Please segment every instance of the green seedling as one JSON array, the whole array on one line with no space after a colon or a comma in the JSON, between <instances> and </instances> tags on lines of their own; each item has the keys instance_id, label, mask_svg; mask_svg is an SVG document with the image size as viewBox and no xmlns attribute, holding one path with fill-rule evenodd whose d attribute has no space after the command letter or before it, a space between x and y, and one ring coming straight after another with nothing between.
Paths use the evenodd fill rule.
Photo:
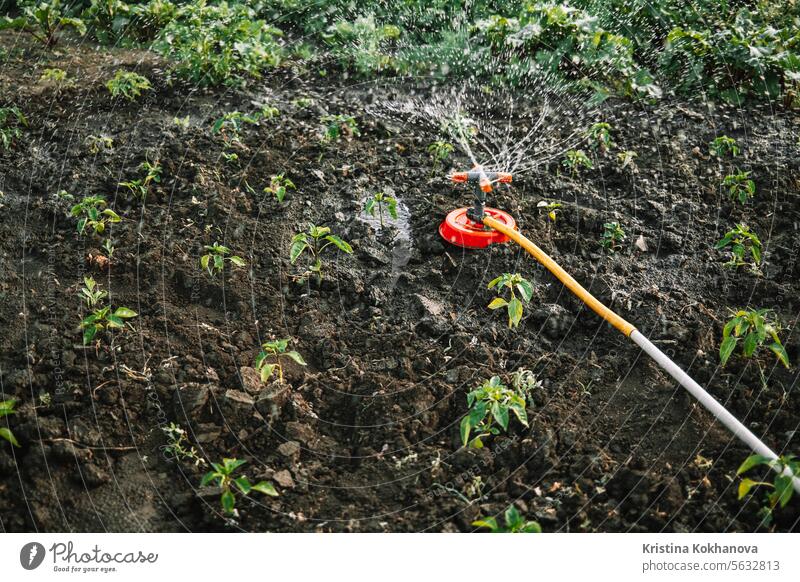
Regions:
<instances>
[{"instance_id":1,"label":"green seedling","mask_svg":"<svg viewBox=\"0 0 800 582\"><path fill-rule=\"evenodd\" d=\"M507 431L511 412L515 415L519 422L527 427L528 423L526 408L526 396L522 390L505 386L498 376L493 376L476 389L468 393L467 397L468 413L462 420L460 424L460 433L463 445L472 448L480 448L484 446L483 439Z\"/></svg>"},{"instance_id":2,"label":"green seedling","mask_svg":"<svg viewBox=\"0 0 800 582\"><path fill-rule=\"evenodd\" d=\"M428 146L427 151L431 157L433 166L430 174L434 174L455 149L452 143L438 140L432 143Z\"/></svg>"},{"instance_id":3,"label":"green seedling","mask_svg":"<svg viewBox=\"0 0 800 582\"><path fill-rule=\"evenodd\" d=\"M570 150L566 152L565 157L562 161L562 165L569 170L574 175L578 174L581 168L590 169L594 168L593 164L583 150Z\"/></svg>"},{"instance_id":4,"label":"green seedling","mask_svg":"<svg viewBox=\"0 0 800 582\"><path fill-rule=\"evenodd\" d=\"M227 247L216 243L212 245L205 245L204 248L208 252L201 257L200 262L202 269L206 271L213 277L218 274L222 273L225 261L228 261L238 267L245 267L246 263L243 258L235 255L230 256L231 250Z\"/></svg>"},{"instance_id":5,"label":"green seedling","mask_svg":"<svg viewBox=\"0 0 800 582\"><path fill-rule=\"evenodd\" d=\"M305 97L301 97L293 100L292 103L296 108L301 109L305 109L311 106L314 102L313 98Z\"/></svg>"},{"instance_id":6,"label":"green seedling","mask_svg":"<svg viewBox=\"0 0 800 582\"><path fill-rule=\"evenodd\" d=\"M769 491L764 498L764 503L760 512L763 525L768 526L772 523L775 510L779 508L785 508L794 496L793 479L800 477L800 461L794 456L781 456L776 459L771 459L762 455L755 454L748 457L737 470L737 475L741 475L759 466L767 467L774 471L772 482L764 481L758 481L748 478L743 478L738 487L738 496L740 500L747 496L754 487L763 487Z\"/></svg>"},{"instance_id":7,"label":"green seedling","mask_svg":"<svg viewBox=\"0 0 800 582\"><path fill-rule=\"evenodd\" d=\"M283 384L283 369L280 361L281 357L288 357L300 365L304 366L308 365L297 351L287 351L288 344L290 340L286 339L280 339L262 343L262 349L255 361L255 367L260 373L261 381L266 383L277 369L279 382ZM270 358L274 358L274 362L271 363L267 361Z\"/></svg>"},{"instance_id":8,"label":"green seedling","mask_svg":"<svg viewBox=\"0 0 800 582\"><path fill-rule=\"evenodd\" d=\"M221 152L221 155L225 162L232 165L237 163L239 159L238 154L234 152L230 153L226 152Z\"/></svg>"},{"instance_id":9,"label":"green seedling","mask_svg":"<svg viewBox=\"0 0 800 582\"><path fill-rule=\"evenodd\" d=\"M289 189L295 190L296 188L295 184L282 173L280 174L271 176L270 185L263 189L264 193L269 193L273 194L279 204L282 204Z\"/></svg>"},{"instance_id":10,"label":"green seedling","mask_svg":"<svg viewBox=\"0 0 800 582\"><path fill-rule=\"evenodd\" d=\"M13 399L0 401L0 418L17 413L14 409L16 405L16 400ZM13 446L20 447L20 445L12 431L6 427L0 427L0 438L7 441Z\"/></svg>"},{"instance_id":11,"label":"green seedling","mask_svg":"<svg viewBox=\"0 0 800 582\"><path fill-rule=\"evenodd\" d=\"M766 347L773 352L778 359L786 368L790 367L788 355L779 337L781 328L778 320L772 316L772 309L759 309L757 310L741 310L733 312L733 316L726 324L723 329L723 337L719 352L721 365L725 366L735 349L738 342L742 339L742 357L749 358L766 345L769 337L772 341Z\"/></svg>"},{"instance_id":12,"label":"green seedling","mask_svg":"<svg viewBox=\"0 0 800 582\"><path fill-rule=\"evenodd\" d=\"M589 146L601 153L604 153L614 146L611 136L611 124L601 122L599 123L594 123L587 132L586 137Z\"/></svg>"},{"instance_id":13,"label":"green seedling","mask_svg":"<svg viewBox=\"0 0 800 582\"><path fill-rule=\"evenodd\" d=\"M152 185L160 183L162 170L158 161L151 164L148 160L139 165L139 170L144 172L144 176L139 179L119 183L119 186L126 188L135 197L137 197L144 201L148 194Z\"/></svg>"},{"instance_id":14,"label":"green seedling","mask_svg":"<svg viewBox=\"0 0 800 582\"><path fill-rule=\"evenodd\" d=\"M169 458L181 461L190 462L196 467L204 466L206 462L198 453L194 446L192 446L188 438L186 430L182 428L174 423L170 422L168 426L162 427L164 433L167 441L163 447L163 451Z\"/></svg>"},{"instance_id":15,"label":"green seedling","mask_svg":"<svg viewBox=\"0 0 800 582\"><path fill-rule=\"evenodd\" d=\"M378 192L368 199L364 208L364 213L368 214L374 217L377 208L381 228L384 228L384 206L390 217L394 220L398 219L397 206L397 200L393 197L380 192Z\"/></svg>"},{"instance_id":16,"label":"green seedling","mask_svg":"<svg viewBox=\"0 0 800 582\"><path fill-rule=\"evenodd\" d=\"M112 98L123 97L129 101L135 101L145 91L151 90L151 85L148 79L143 76L133 72L119 70L111 80L107 81L106 86L111 94Z\"/></svg>"},{"instance_id":17,"label":"green seedling","mask_svg":"<svg viewBox=\"0 0 800 582\"><path fill-rule=\"evenodd\" d=\"M81 297L92 313L81 321L80 326L83 331L83 344L88 345L96 335L98 331L105 329L123 329L126 324L125 320L137 317L137 313L126 307L119 307L113 311L110 305L101 306L101 302L107 295L105 291L100 291L92 277L84 277L85 288L81 290Z\"/></svg>"},{"instance_id":18,"label":"green seedling","mask_svg":"<svg viewBox=\"0 0 800 582\"><path fill-rule=\"evenodd\" d=\"M227 113L215 121L212 127L212 134L220 134L228 142L234 141L239 142L240 134L246 124L251 125L258 125L261 120L270 119L278 115L279 111L273 107L265 107L261 110L251 114L247 114L237 111Z\"/></svg>"},{"instance_id":19,"label":"green seedling","mask_svg":"<svg viewBox=\"0 0 800 582\"><path fill-rule=\"evenodd\" d=\"M557 202L543 200L537 203L537 208L547 213L548 218L551 222L555 223L557 220L557 214L559 210L563 205Z\"/></svg>"},{"instance_id":20,"label":"green seedling","mask_svg":"<svg viewBox=\"0 0 800 582\"><path fill-rule=\"evenodd\" d=\"M603 226L603 232L599 244L608 252L613 253L621 248L621 243L625 240L626 236L624 231L617 221L606 223Z\"/></svg>"},{"instance_id":21,"label":"green seedling","mask_svg":"<svg viewBox=\"0 0 800 582\"><path fill-rule=\"evenodd\" d=\"M510 298L498 297L494 298L487 307L491 310L495 310L506 306L508 316L509 328L517 327L523 314L523 305L529 303L533 295L533 288L531 284L519 274L504 273L500 276L492 280L488 285L488 289L496 288L496 293L499 295L503 293L504 289L508 289L510 293Z\"/></svg>"},{"instance_id":22,"label":"green seedling","mask_svg":"<svg viewBox=\"0 0 800 582\"><path fill-rule=\"evenodd\" d=\"M113 150L114 144L114 138L102 136L88 135L84 142L88 152L93 155Z\"/></svg>"},{"instance_id":23,"label":"green seedling","mask_svg":"<svg viewBox=\"0 0 800 582\"><path fill-rule=\"evenodd\" d=\"M54 85L58 88L69 87L75 84L73 81L67 77L67 73L65 70L58 68L45 68L40 78L40 82Z\"/></svg>"},{"instance_id":24,"label":"green seedling","mask_svg":"<svg viewBox=\"0 0 800 582\"><path fill-rule=\"evenodd\" d=\"M332 234L329 227L319 226L311 224L307 232L296 233L291 241L290 254L290 260L291 264L295 264L299 258L304 252L308 252L311 256L312 262L308 270L311 273L316 275L319 282L322 278L322 253L332 245L341 251L351 255L353 250L349 243L337 236Z\"/></svg>"},{"instance_id":25,"label":"green seedling","mask_svg":"<svg viewBox=\"0 0 800 582\"><path fill-rule=\"evenodd\" d=\"M733 200L738 200L741 204L745 204L749 198L752 198L756 192L755 182L749 178L750 172L737 171L737 174L725 175L722 185L728 187L729 197Z\"/></svg>"},{"instance_id":26,"label":"green seedling","mask_svg":"<svg viewBox=\"0 0 800 582\"><path fill-rule=\"evenodd\" d=\"M188 129L190 122L190 116L186 115L188 116L182 117L173 117L173 124L178 127L182 129Z\"/></svg>"},{"instance_id":27,"label":"green seedling","mask_svg":"<svg viewBox=\"0 0 800 582\"><path fill-rule=\"evenodd\" d=\"M476 527L485 528L489 529L490 533L542 533L541 525L535 521L526 521L517 510L513 505L508 507L504 513L505 526L499 525L497 519L493 517L481 518L471 524Z\"/></svg>"},{"instance_id":28,"label":"green seedling","mask_svg":"<svg viewBox=\"0 0 800 582\"><path fill-rule=\"evenodd\" d=\"M342 138L349 138L360 135L360 132L354 117L347 115L327 115L320 118L320 122L323 126L321 140L326 143L337 141Z\"/></svg>"},{"instance_id":29,"label":"green seedling","mask_svg":"<svg viewBox=\"0 0 800 582\"><path fill-rule=\"evenodd\" d=\"M7 29L14 29L29 33L48 48L52 48L58 42L58 33L65 28L72 28L82 36L86 34L86 27L83 21L77 18L67 16L59 0L50 0L49 2L29 3L21 7L21 14L17 17L12 19L7 16L0 20L0 30Z\"/></svg>"},{"instance_id":30,"label":"green seedling","mask_svg":"<svg viewBox=\"0 0 800 582\"><path fill-rule=\"evenodd\" d=\"M746 226L742 224L737 224L733 229L729 231L716 243L715 248L719 250L729 247L731 258L725 265L729 267L736 268L743 266L750 266L753 271L757 273L762 255L762 245L759 237ZM752 257L753 262L751 264L745 259L748 254Z\"/></svg>"},{"instance_id":31,"label":"green seedling","mask_svg":"<svg viewBox=\"0 0 800 582\"><path fill-rule=\"evenodd\" d=\"M22 135L21 127L27 127L28 123L27 119L18 107L6 107L0 108L0 142L5 150L9 150L12 146L15 140L19 139Z\"/></svg>"},{"instance_id":32,"label":"green seedling","mask_svg":"<svg viewBox=\"0 0 800 582\"><path fill-rule=\"evenodd\" d=\"M104 240L102 247L106 254L106 256L109 261L112 259L115 249L112 242L110 238Z\"/></svg>"},{"instance_id":33,"label":"green seedling","mask_svg":"<svg viewBox=\"0 0 800 582\"><path fill-rule=\"evenodd\" d=\"M88 197L84 197L82 201L71 208L70 214L74 217L78 217L77 232L82 236L87 228L92 230L96 234L101 234L105 232L107 223L117 223L122 220L114 211L109 208L105 208L107 204L104 198L97 196L92 196Z\"/></svg>"},{"instance_id":34,"label":"green seedling","mask_svg":"<svg viewBox=\"0 0 800 582\"><path fill-rule=\"evenodd\" d=\"M638 158L637 152L630 150L625 150L617 154L617 158L619 163L622 170L628 169L632 172L637 172L636 158Z\"/></svg>"},{"instance_id":35,"label":"green seedling","mask_svg":"<svg viewBox=\"0 0 800 582\"><path fill-rule=\"evenodd\" d=\"M253 491L277 498L278 494L271 482L261 481L252 485L246 475L235 476L238 470L246 461L233 458L223 458L221 463L211 463L213 470L205 474L199 486L203 487L213 484L222 490L220 500L223 511L228 515L234 514L236 500L235 493L247 496Z\"/></svg>"},{"instance_id":36,"label":"green seedling","mask_svg":"<svg viewBox=\"0 0 800 582\"><path fill-rule=\"evenodd\" d=\"M740 149L737 144L735 139L724 135L713 139L709 144L709 152L721 157L729 154L731 157L735 157L740 153Z\"/></svg>"}]
</instances>

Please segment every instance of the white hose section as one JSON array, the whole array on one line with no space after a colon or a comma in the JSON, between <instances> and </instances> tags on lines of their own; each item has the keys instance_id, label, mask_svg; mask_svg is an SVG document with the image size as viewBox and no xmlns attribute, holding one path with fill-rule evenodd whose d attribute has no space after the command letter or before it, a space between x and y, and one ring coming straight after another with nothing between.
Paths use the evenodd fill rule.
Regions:
<instances>
[{"instance_id":1,"label":"white hose section","mask_svg":"<svg viewBox=\"0 0 800 582\"><path fill-rule=\"evenodd\" d=\"M640 347L661 367L665 370L676 380L693 396L718 420L754 452L775 460L778 456L703 388L698 384L667 356L643 335L638 330L634 330L629 337ZM800 493L800 478L793 477L793 486L796 492ZM791 477L791 473L787 468L784 472Z\"/></svg>"}]
</instances>

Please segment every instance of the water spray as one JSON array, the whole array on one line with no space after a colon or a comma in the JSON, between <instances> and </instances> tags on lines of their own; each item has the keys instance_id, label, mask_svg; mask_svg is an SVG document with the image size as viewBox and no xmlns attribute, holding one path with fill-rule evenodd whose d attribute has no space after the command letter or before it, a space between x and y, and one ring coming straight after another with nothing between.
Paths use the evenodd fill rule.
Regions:
<instances>
[{"instance_id":1,"label":"water spray","mask_svg":"<svg viewBox=\"0 0 800 582\"><path fill-rule=\"evenodd\" d=\"M456 209L449 213L439 228L440 235L451 244L465 248L485 248L491 244L514 241L546 268L580 300L602 318L635 343L697 400L736 437L753 451L770 459L777 459L778 455L773 451L712 396L629 322L607 307L590 293L534 243L519 232L513 217L503 211L485 206L487 194L491 193L493 182L512 183L511 173L485 170L477 164L471 171L454 173L449 177L456 183L474 183L475 200L473 207ZM793 476L789 468L785 468L783 474L793 477L793 488L800 494L800 478Z\"/></svg>"}]
</instances>

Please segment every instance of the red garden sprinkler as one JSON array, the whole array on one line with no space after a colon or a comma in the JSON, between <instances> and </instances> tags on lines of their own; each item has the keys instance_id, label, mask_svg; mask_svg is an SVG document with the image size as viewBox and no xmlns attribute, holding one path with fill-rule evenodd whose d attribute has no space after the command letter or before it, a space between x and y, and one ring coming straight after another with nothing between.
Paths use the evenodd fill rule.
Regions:
<instances>
[{"instance_id":1,"label":"red garden sprinkler","mask_svg":"<svg viewBox=\"0 0 800 582\"><path fill-rule=\"evenodd\" d=\"M466 248L485 248L493 243L504 243L510 240L508 236L497 230L485 226L483 220L487 215L512 229L516 229L516 222L510 215L498 209L485 207L486 195L492 191L493 182L512 183L512 177L510 173L485 170L479 166L475 166L471 171L454 173L450 177L453 182L474 184L474 190L475 198L473 207L459 208L450 212L441 224L439 228L440 235L451 244Z\"/></svg>"}]
</instances>

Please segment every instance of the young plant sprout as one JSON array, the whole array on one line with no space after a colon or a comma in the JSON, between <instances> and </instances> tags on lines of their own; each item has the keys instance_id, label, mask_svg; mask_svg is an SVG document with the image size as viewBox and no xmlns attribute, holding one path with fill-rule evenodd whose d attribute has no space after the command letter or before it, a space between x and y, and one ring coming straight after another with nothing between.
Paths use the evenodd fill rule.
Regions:
<instances>
[{"instance_id":1,"label":"young plant sprout","mask_svg":"<svg viewBox=\"0 0 800 582\"><path fill-rule=\"evenodd\" d=\"M738 496L740 500L747 496L754 487L765 487L769 491L764 498L764 503L760 512L763 525L768 526L772 523L775 510L779 508L784 508L790 502L794 495L793 478L800 478L800 460L793 456L781 456L776 459L771 459L762 455L756 454L747 457L737 471L737 475L741 475L761 465L774 470L772 482L753 480L749 478L743 478L738 487Z\"/></svg>"},{"instance_id":2,"label":"young plant sprout","mask_svg":"<svg viewBox=\"0 0 800 582\"><path fill-rule=\"evenodd\" d=\"M120 182L119 186L127 188L132 195L139 198L144 201L149 191L152 184L160 183L161 179L161 167L158 161L152 163L145 161L139 166L139 170L146 173L143 177L136 180L124 182Z\"/></svg>"},{"instance_id":3,"label":"young plant sprout","mask_svg":"<svg viewBox=\"0 0 800 582\"><path fill-rule=\"evenodd\" d=\"M283 369L279 358L284 356L288 357L300 365L304 366L308 365L297 351L287 351L288 344L290 340L286 339L281 339L265 342L262 346L262 350L256 358L255 363L255 367L260 373L261 381L265 383L272 377L273 373L277 370L279 383L283 383ZM274 358L274 362L270 363L266 360L271 357Z\"/></svg>"},{"instance_id":4,"label":"young plant sprout","mask_svg":"<svg viewBox=\"0 0 800 582\"><path fill-rule=\"evenodd\" d=\"M613 253L621 248L621 243L625 240L626 236L624 231L617 221L606 223L603 226L603 233L599 244L608 252Z\"/></svg>"},{"instance_id":5,"label":"young plant sprout","mask_svg":"<svg viewBox=\"0 0 800 582\"><path fill-rule=\"evenodd\" d=\"M721 157L730 154L731 157L735 157L740 153L740 149L737 144L735 139L728 137L727 134L713 139L709 144L709 152Z\"/></svg>"},{"instance_id":6,"label":"young plant sprout","mask_svg":"<svg viewBox=\"0 0 800 582\"><path fill-rule=\"evenodd\" d=\"M223 272L225 260L238 267L243 267L247 265L244 259L236 255L229 256L232 251L227 247L216 243L212 245L205 245L204 248L208 252L201 257L200 262L202 269L208 272L211 277Z\"/></svg>"},{"instance_id":7,"label":"young plant sprout","mask_svg":"<svg viewBox=\"0 0 800 582\"><path fill-rule=\"evenodd\" d=\"M251 484L247 476L243 475L236 476L238 469L247 462L233 458L223 458L221 463L211 463L212 470L205 474L199 486L203 487L213 484L222 490L220 500L223 511L228 515L234 514L236 501L234 492L246 496L254 491L277 498L278 494L271 482L261 481L255 484Z\"/></svg>"},{"instance_id":8,"label":"young plant sprout","mask_svg":"<svg viewBox=\"0 0 800 582\"><path fill-rule=\"evenodd\" d=\"M304 252L308 252L311 256L312 262L308 270L311 273L316 275L318 281L322 281L322 254L331 244L343 252L350 254L353 252L351 245L336 235L331 234L330 227L318 226L311 224L307 232L302 232L295 234L291 241L290 254L290 260L291 264L295 264L299 258Z\"/></svg>"},{"instance_id":9,"label":"young plant sprout","mask_svg":"<svg viewBox=\"0 0 800 582\"><path fill-rule=\"evenodd\" d=\"M593 164L583 150L570 150L566 152L565 157L562 161L562 165L566 168L570 170L573 175L577 175L581 168L589 169L593 169Z\"/></svg>"},{"instance_id":10,"label":"young plant sprout","mask_svg":"<svg viewBox=\"0 0 800 582\"><path fill-rule=\"evenodd\" d=\"M398 218L397 207L397 200L393 197L380 192L378 192L368 199L364 208L364 212L374 217L377 208L381 228L384 228L384 205L390 217L395 220Z\"/></svg>"},{"instance_id":11,"label":"young plant sprout","mask_svg":"<svg viewBox=\"0 0 800 582\"><path fill-rule=\"evenodd\" d=\"M638 168L635 161L638 156L637 152L630 150L625 150L617 154L617 158L619 163L622 170L628 169L635 174L638 170Z\"/></svg>"},{"instance_id":12,"label":"young plant sprout","mask_svg":"<svg viewBox=\"0 0 800 582\"><path fill-rule=\"evenodd\" d=\"M750 266L754 272L758 272L758 267L761 261L762 253L762 245L759 237L746 226L742 224L737 224L733 229L729 231L716 243L715 248L719 250L729 247L731 258L725 265L729 267L736 268L743 266ZM748 254L752 257L753 262L751 264L745 259Z\"/></svg>"},{"instance_id":13,"label":"young plant sprout","mask_svg":"<svg viewBox=\"0 0 800 582\"><path fill-rule=\"evenodd\" d=\"M82 297L92 311L89 315L81 321L80 326L83 331L83 344L87 346L101 329L123 329L126 324L126 320L136 317L137 313L126 307L119 307L113 311L110 305L100 307L100 303L108 294L98 289L95 291L96 283L92 277L84 277L85 288L81 290Z\"/></svg>"},{"instance_id":14,"label":"young plant sprout","mask_svg":"<svg viewBox=\"0 0 800 582\"><path fill-rule=\"evenodd\" d=\"M614 146L611 136L611 125L607 123L601 122L599 123L594 123L587 132L587 141L590 146L601 153L604 153Z\"/></svg>"},{"instance_id":15,"label":"young plant sprout","mask_svg":"<svg viewBox=\"0 0 800 582\"><path fill-rule=\"evenodd\" d=\"M252 125L257 125L262 119L271 119L280 113L275 107L266 107L252 114L247 114L236 111L230 112L225 114L214 122L211 130L212 134L221 134L227 142L238 141L245 124Z\"/></svg>"},{"instance_id":16,"label":"young plant sprout","mask_svg":"<svg viewBox=\"0 0 800 582\"><path fill-rule=\"evenodd\" d=\"M22 135L21 127L27 127L28 123L27 119L18 107L4 107L0 108L0 142L5 150L9 150L15 140L19 139Z\"/></svg>"},{"instance_id":17,"label":"young plant sprout","mask_svg":"<svg viewBox=\"0 0 800 582\"><path fill-rule=\"evenodd\" d=\"M526 395L521 389L504 386L498 376L493 376L476 389L468 393L467 397L468 413L462 420L460 424L460 433L463 445L472 448L483 448L483 438L499 434L508 430L510 414L512 411L520 423L527 427L528 423L526 408Z\"/></svg>"},{"instance_id":18,"label":"young plant sprout","mask_svg":"<svg viewBox=\"0 0 800 582\"><path fill-rule=\"evenodd\" d=\"M508 300L502 297L497 297L492 300L488 306L489 310L495 310L505 306L508 314L509 328L517 327L523 314L523 304L529 303L533 295L533 288L530 282L525 279L518 273L505 273L491 281L488 285L488 289L496 288L496 293L499 295L503 293L504 289L508 289L510 293L510 297Z\"/></svg>"},{"instance_id":19,"label":"young plant sprout","mask_svg":"<svg viewBox=\"0 0 800 582\"><path fill-rule=\"evenodd\" d=\"M141 96L142 92L152 88L148 79L143 76L133 72L119 70L112 79L107 82L106 86L114 99L121 96L130 101L134 101Z\"/></svg>"},{"instance_id":20,"label":"young plant sprout","mask_svg":"<svg viewBox=\"0 0 800 582\"><path fill-rule=\"evenodd\" d=\"M749 198L752 198L756 192L755 182L749 178L750 172L737 171L737 173L724 176L722 185L728 187L729 191L729 197L733 200L738 200L741 204L745 204Z\"/></svg>"},{"instance_id":21,"label":"young plant sprout","mask_svg":"<svg viewBox=\"0 0 800 582\"><path fill-rule=\"evenodd\" d=\"M488 528L491 533L542 533L541 525L535 521L526 521L521 515L514 505L508 507L504 513L505 526L499 525L497 519L493 517L485 517L472 522L473 527Z\"/></svg>"},{"instance_id":22,"label":"young plant sprout","mask_svg":"<svg viewBox=\"0 0 800 582\"><path fill-rule=\"evenodd\" d=\"M16 405L16 399L9 399L7 400L0 401L0 418L17 413L14 409ZM12 431L6 427L0 427L0 439L7 440L12 446L20 447L20 445Z\"/></svg>"},{"instance_id":23,"label":"young plant sprout","mask_svg":"<svg viewBox=\"0 0 800 582\"><path fill-rule=\"evenodd\" d=\"M348 139L351 137L361 135L354 117L347 115L327 115L320 118L320 122L323 126L321 140L326 143L337 141L343 137Z\"/></svg>"},{"instance_id":24,"label":"young plant sprout","mask_svg":"<svg viewBox=\"0 0 800 582\"><path fill-rule=\"evenodd\" d=\"M280 174L271 176L270 185L263 189L264 193L272 193L279 204L282 204L289 189L296 190L295 184L282 173Z\"/></svg>"},{"instance_id":25,"label":"young plant sprout","mask_svg":"<svg viewBox=\"0 0 800 582\"><path fill-rule=\"evenodd\" d=\"M113 138L102 136L88 135L84 142L88 152L93 155L113 150L114 144Z\"/></svg>"},{"instance_id":26,"label":"young plant sprout","mask_svg":"<svg viewBox=\"0 0 800 582\"><path fill-rule=\"evenodd\" d=\"M46 47L51 48L57 43L59 31L67 27L72 28L81 36L86 35L86 27L81 19L66 16L60 0L50 0L46 2L30 2L23 6L20 2L21 15L16 18L12 19L7 16L0 20L0 30L7 29L13 29L27 32Z\"/></svg>"},{"instance_id":27,"label":"young plant sprout","mask_svg":"<svg viewBox=\"0 0 800 582\"><path fill-rule=\"evenodd\" d=\"M778 359L786 368L790 367L788 355L779 337L780 327L779 321L772 316L772 309L759 309L757 310L740 310L733 313L733 317L727 322L723 329L723 337L719 352L721 365L725 366L740 340L743 340L741 353L743 357L750 358L759 350L764 347L769 337L772 341L766 347L773 352Z\"/></svg>"},{"instance_id":28,"label":"young plant sprout","mask_svg":"<svg viewBox=\"0 0 800 582\"><path fill-rule=\"evenodd\" d=\"M45 68L40 77L40 82L53 84L57 87L66 87L71 85L74 83L67 78L67 73L65 70L58 68Z\"/></svg>"},{"instance_id":29,"label":"young plant sprout","mask_svg":"<svg viewBox=\"0 0 800 582\"><path fill-rule=\"evenodd\" d=\"M431 174L434 174L443 163L450 155L454 151L454 147L451 143L439 140L437 140L428 146L427 151L431 157L433 164Z\"/></svg>"},{"instance_id":30,"label":"young plant sprout","mask_svg":"<svg viewBox=\"0 0 800 582\"><path fill-rule=\"evenodd\" d=\"M162 449L165 454L171 459L190 462L196 467L204 466L206 462L198 453L194 446L192 446L188 438L186 430L182 428L174 423L170 422L168 426L162 427L162 430L165 434L167 442Z\"/></svg>"},{"instance_id":31,"label":"young plant sprout","mask_svg":"<svg viewBox=\"0 0 800 582\"><path fill-rule=\"evenodd\" d=\"M71 209L70 214L74 217L79 217L77 225L77 232L82 236L87 228L93 230L95 234L101 234L106 231L106 223L117 223L122 220L113 210L106 208L107 204L104 198L96 196L85 197L80 203L74 205Z\"/></svg>"},{"instance_id":32,"label":"young plant sprout","mask_svg":"<svg viewBox=\"0 0 800 582\"><path fill-rule=\"evenodd\" d=\"M559 210L563 205L557 202L543 200L537 203L537 208L538 208L547 213L548 218L551 222L555 223L557 220L557 214Z\"/></svg>"}]
</instances>

